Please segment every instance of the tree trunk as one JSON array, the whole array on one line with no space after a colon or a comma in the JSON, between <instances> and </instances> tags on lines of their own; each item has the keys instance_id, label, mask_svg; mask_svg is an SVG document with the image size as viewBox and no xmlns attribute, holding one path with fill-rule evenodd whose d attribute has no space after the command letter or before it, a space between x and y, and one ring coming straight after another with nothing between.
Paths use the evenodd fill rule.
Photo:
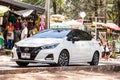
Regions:
<instances>
[{"instance_id":1,"label":"tree trunk","mask_svg":"<svg viewBox=\"0 0 120 80\"><path fill-rule=\"evenodd\" d=\"M98 8L98 1L96 0L94 0L94 5L95 17L98 17L98 10L97 12Z\"/></svg>"},{"instance_id":2,"label":"tree trunk","mask_svg":"<svg viewBox=\"0 0 120 80\"><path fill-rule=\"evenodd\" d=\"M56 11L56 0L53 0L53 8L54 14L58 13Z\"/></svg>"}]
</instances>

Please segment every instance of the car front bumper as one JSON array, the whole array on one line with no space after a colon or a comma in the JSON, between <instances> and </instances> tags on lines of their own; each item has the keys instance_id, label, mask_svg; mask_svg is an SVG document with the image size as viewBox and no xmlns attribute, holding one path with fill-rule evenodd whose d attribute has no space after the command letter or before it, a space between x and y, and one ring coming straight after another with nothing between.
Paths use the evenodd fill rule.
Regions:
<instances>
[{"instance_id":1,"label":"car front bumper","mask_svg":"<svg viewBox=\"0 0 120 80\"><path fill-rule=\"evenodd\" d=\"M15 61L26 62L33 63L37 63L50 64L58 63L58 59L60 52L59 50L55 49L50 49L42 50L38 52L34 59L30 59L26 58L28 59L24 58L24 59L19 56L18 55L17 49L14 47L13 46L12 53L13 51L13 56L12 60ZM49 56L52 55L54 56ZM20 52L19 54L21 54ZM31 52L31 54L32 54L32 53Z\"/></svg>"}]
</instances>

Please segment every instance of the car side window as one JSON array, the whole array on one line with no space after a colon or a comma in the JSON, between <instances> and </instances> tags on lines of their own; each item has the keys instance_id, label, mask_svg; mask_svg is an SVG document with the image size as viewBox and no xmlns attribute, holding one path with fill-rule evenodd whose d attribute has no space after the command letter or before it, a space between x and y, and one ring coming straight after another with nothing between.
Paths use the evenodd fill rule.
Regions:
<instances>
[{"instance_id":1,"label":"car side window","mask_svg":"<svg viewBox=\"0 0 120 80\"><path fill-rule=\"evenodd\" d=\"M83 34L83 31L80 30L79 33L80 40L85 40L85 38Z\"/></svg>"},{"instance_id":2,"label":"car side window","mask_svg":"<svg viewBox=\"0 0 120 80\"><path fill-rule=\"evenodd\" d=\"M67 36L68 38L72 40L73 37L76 37L80 39L78 40L91 40L92 38L92 36L88 33L84 31L77 29L75 29L71 31Z\"/></svg>"},{"instance_id":3,"label":"car side window","mask_svg":"<svg viewBox=\"0 0 120 80\"><path fill-rule=\"evenodd\" d=\"M78 40L84 40L84 38L81 33L82 33L81 30L75 29L76 30L72 30L68 35L69 39L70 38L76 37L80 39Z\"/></svg>"},{"instance_id":4,"label":"car side window","mask_svg":"<svg viewBox=\"0 0 120 80\"><path fill-rule=\"evenodd\" d=\"M88 33L83 31L82 34L82 35L84 38L84 40L91 40L92 38L92 36Z\"/></svg>"}]
</instances>

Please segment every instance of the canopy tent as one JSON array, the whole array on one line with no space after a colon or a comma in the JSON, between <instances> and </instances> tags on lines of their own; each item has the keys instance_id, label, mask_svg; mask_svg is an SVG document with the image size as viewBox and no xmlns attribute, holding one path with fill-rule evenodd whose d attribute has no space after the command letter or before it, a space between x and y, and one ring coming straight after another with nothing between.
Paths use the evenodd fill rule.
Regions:
<instances>
[{"instance_id":1,"label":"canopy tent","mask_svg":"<svg viewBox=\"0 0 120 80\"><path fill-rule=\"evenodd\" d=\"M8 7L0 5L0 16L4 16L4 13L10 10Z\"/></svg>"},{"instance_id":2,"label":"canopy tent","mask_svg":"<svg viewBox=\"0 0 120 80\"><path fill-rule=\"evenodd\" d=\"M4 13L8 11L9 10L10 10L8 7L0 5L0 13Z\"/></svg>"},{"instance_id":3,"label":"canopy tent","mask_svg":"<svg viewBox=\"0 0 120 80\"><path fill-rule=\"evenodd\" d=\"M20 16L24 17L28 17L34 10L21 10L19 11L14 11L14 13Z\"/></svg>"},{"instance_id":4,"label":"canopy tent","mask_svg":"<svg viewBox=\"0 0 120 80\"><path fill-rule=\"evenodd\" d=\"M111 29L116 30L120 30L120 27L117 25L113 23L108 23L101 25Z\"/></svg>"},{"instance_id":5,"label":"canopy tent","mask_svg":"<svg viewBox=\"0 0 120 80\"><path fill-rule=\"evenodd\" d=\"M45 12L45 9L38 7L37 7L33 5L28 4L23 2L21 2L17 0L0 0L0 5L9 6L10 8L16 10L14 11L19 10L31 9L36 11L42 14Z\"/></svg>"}]
</instances>

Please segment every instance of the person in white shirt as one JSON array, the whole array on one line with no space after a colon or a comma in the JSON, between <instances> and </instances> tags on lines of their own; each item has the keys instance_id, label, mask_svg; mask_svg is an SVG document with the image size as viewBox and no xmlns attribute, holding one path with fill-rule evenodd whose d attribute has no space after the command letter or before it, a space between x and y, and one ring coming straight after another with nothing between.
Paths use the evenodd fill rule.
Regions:
<instances>
[{"instance_id":1,"label":"person in white shirt","mask_svg":"<svg viewBox=\"0 0 120 80\"><path fill-rule=\"evenodd\" d=\"M22 40L26 38L27 38L28 32L27 25L28 24L24 23L22 24L23 28L21 35L21 40Z\"/></svg>"}]
</instances>

